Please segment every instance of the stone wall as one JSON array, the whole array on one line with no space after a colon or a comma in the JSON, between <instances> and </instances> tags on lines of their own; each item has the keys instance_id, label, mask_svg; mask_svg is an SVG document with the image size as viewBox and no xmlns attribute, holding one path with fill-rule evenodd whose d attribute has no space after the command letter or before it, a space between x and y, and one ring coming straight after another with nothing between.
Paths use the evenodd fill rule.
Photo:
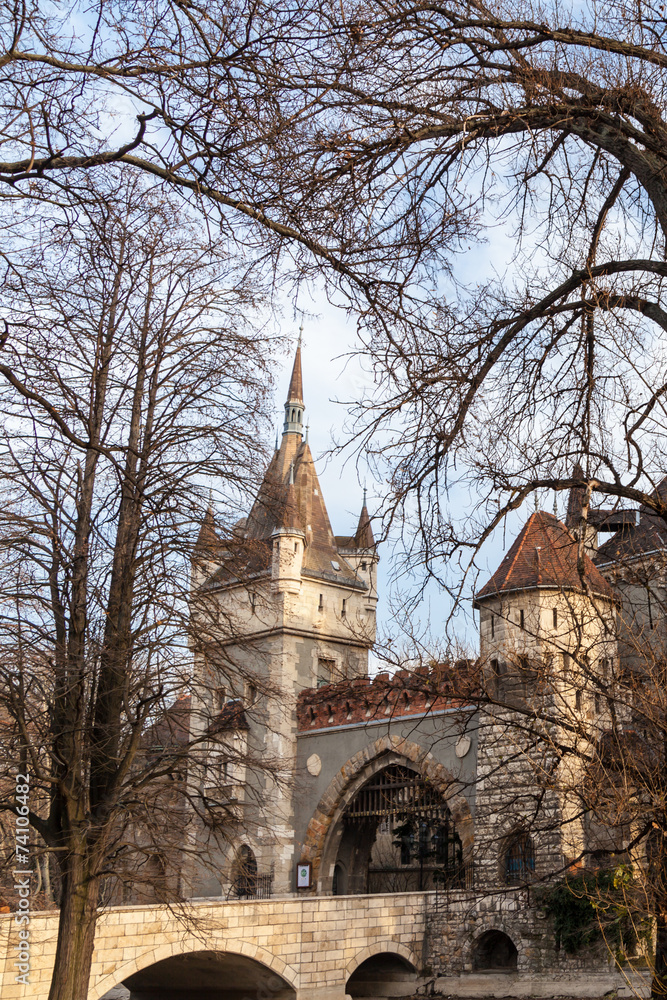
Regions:
<instances>
[{"instance_id":1,"label":"stone wall","mask_svg":"<svg viewBox=\"0 0 667 1000\"><path fill-rule=\"evenodd\" d=\"M266 965L297 991L297 1000L344 1000L346 981L362 961L376 954L395 953L417 968L421 968L424 931L425 898L423 892L394 895L275 899L255 902L199 903L182 912L172 912L166 907L120 907L110 909L99 918L88 1000L98 1000L114 986L137 971L171 956L209 950L240 954ZM34 914L31 923L31 959L30 986L15 984L17 927L12 916L0 916L0 995L3 1000L44 1000L48 993L57 935L57 914Z\"/></svg>"},{"instance_id":2,"label":"stone wall","mask_svg":"<svg viewBox=\"0 0 667 1000\"><path fill-rule=\"evenodd\" d=\"M553 980L566 979L582 972L604 973L610 970L610 955L603 945L571 955L556 949L553 928L541 909L533 901L529 890L518 889L486 894L456 890L441 894L437 909L434 900L427 912L424 966L435 975L473 973L473 954L475 943L487 930L499 930L509 937L517 949L517 973L545 974Z\"/></svg>"}]
</instances>

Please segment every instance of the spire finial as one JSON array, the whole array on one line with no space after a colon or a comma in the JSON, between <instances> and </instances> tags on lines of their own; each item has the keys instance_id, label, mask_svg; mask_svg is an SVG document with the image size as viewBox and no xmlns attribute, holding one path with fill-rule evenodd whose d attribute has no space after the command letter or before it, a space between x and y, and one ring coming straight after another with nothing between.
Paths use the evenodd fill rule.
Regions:
<instances>
[{"instance_id":1,"label":"spire finial","mask_svg":"<svg viewBox=\"0 0 667 1000\"><path fill-rule=\"evenodd\" d=\"M305 437L304 439L306 443L308 442L309 432L309 424L306 424L305 431Z\"/></svg>"},{"instance_id":2,"label":"spire finial","mask_svg":"<svg viewBox=\"0 0 667 1000\"><path fill-rule=\"evenodd\" d=\"M367 503L367 489L366 484L364 484L363 489L363 498L362 507L366 507Z\"/></svg>"},{"instance_id":3,"label":"spire finial","mask_svg":"<svg viewBox=\"0 0 667 1000\"><path fill-rule=\"evenodd\" d=\"M557 518L558 516L558 491L554 490L553 512L555 517Z\"/></svg>"},{"instance_id":4,"label":"spire finial","mask_svg":"<svg viewBox=\"0 0 667 1000\"><path fill-rule=\"evenodd\" d=\"M534 510L536 514L538 511L538 496L537 489L534 494Z\"/></svg>"},{"instance_id":5,"label":"spire finial","mask_svg":"<svg viewBox=\"0 0 667 1000\"><path fill-rule=\"evenodd\" d=\"M285 407L285 419L283 433L296 433L303 437L303 411L304 411L301 360L301 333L300 331Z\"/></svg>"}]
</instances>

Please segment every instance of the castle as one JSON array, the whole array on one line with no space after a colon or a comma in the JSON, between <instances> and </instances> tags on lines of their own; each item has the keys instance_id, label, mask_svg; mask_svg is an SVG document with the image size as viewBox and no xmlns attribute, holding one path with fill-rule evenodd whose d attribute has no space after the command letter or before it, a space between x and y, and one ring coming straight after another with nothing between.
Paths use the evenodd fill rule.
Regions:
<instances>
[{"instance_id":1,"label":"castle","mask_svg":"<svg viewBox=\"0 0 667 1000\"><path fill-rule=\"evenodd\" d=\"M614 983L606 949L571 956L557 949L532 888L586 862L594 833L577 796L581 777L574 764L557 783L544 780L551 761L535 758L517 735L507 708L481 713L475 695L481 678L518 703L544 679L534 665L548 663L549 696L595 742L610 726L605 688L639 643L664 641L655 624L667 544L665 527L649 510L584 512L583 490L572 490L565 523L543 510L532 513L489 581L475 595L480 634L480 663L435 664L369 678L369 653L375 638L378 554L365 497L354 534L334 536L304 429L304 395L299 345L286 400L283 432L251 511L226 540L219 537L211 514L201 529L193 566L193 595L229 630L222 654L208 655L204 626L195 654L198 693L193 718L223 718L239 760L228 768L225 794L234 804L238 836L220 856L217 875L203 869L192 874L192 896L224 899L425 892L429 909L423 964L432 976L462 976L491 971L528 976L534 990L539 977L558 993L604 990ZM654 610L634 575L626 569L631 564L654 579ZM253 755L276 763L276 769L251 773L245 760ZM598 547L600 532L612 537ZM370 991L357 983L358 996Z\"/></svg>"}]
</instances>

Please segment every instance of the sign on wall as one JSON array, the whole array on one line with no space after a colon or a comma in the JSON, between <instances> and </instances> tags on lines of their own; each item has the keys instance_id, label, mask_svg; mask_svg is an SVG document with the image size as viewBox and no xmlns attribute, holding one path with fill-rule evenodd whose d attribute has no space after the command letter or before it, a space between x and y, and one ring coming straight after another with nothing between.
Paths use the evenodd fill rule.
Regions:
<instances>
[{"instance_id":1,"label":"sign on wall","mask_svg":"<svg viewBox=\"0 0 667 1000\"><path fill-rule=\"evenodd\" d=\"M299 863L297 867L297 888L309 888L311 885L311 865L308 861L303 863Z\"/></svg>"}]
</instances>

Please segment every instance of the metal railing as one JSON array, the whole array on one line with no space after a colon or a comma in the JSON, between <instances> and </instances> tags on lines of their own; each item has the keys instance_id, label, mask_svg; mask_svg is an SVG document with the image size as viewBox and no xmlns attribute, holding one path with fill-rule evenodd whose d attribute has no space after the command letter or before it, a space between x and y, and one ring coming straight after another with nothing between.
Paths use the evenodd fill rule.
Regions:
<instances>
[{"instance_id":1,"label":"metal railing","mask_svg":"<svg viewBox=\"0 0 667 1000\"><path fill-rule=\"evenodd\" d=\"M272 896L273 874L246 874L235 879L231 884L227 893L226 900L240 899L268 899Z\"/></svg>"}]
</instances>

